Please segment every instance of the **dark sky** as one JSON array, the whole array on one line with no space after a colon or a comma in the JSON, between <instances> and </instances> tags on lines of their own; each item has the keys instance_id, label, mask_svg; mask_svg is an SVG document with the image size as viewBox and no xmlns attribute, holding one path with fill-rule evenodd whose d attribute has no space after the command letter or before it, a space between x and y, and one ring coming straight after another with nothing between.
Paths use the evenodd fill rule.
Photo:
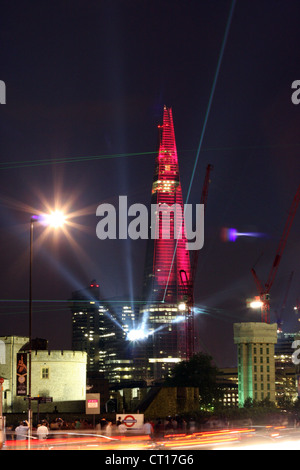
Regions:
<instances>
[{"instance_id":1,"label":"dark sky","mask_svg":"<svg viewBox=\"0 0 300 470\"><path fill-rule=\"evenodd\" d=\"M61 201L75 217L71 220L78 225L68 227L69 237L60 232L43 239L43 228L35 226L34 287L34 317L33 335L49 339L49 348L71 348L71 317L65 302L73 291L86 286L94 277L99 283L104 296L140 294L146 245L144 241L100 241L96 236L96 207L105 201L117 205L119 195L127 195L130 204L137 202L149 205L157 141L157 128L165 104L172 107L184 199L190 183L231 5L228 0L105 0L62 0L21 2L12 0L1 4L0 31L1 80L6 83L6 104L0 106L0 199L1 221L0 336L7 334L27 335L29 221L31 213L43 211ZM198 317L201 346L213 356L220 366L235 366L236 356L233 341L233 323L239 321L260 321L260 315L246 309L246 299L257 294L250 269L256 263L256 271L263 282L267 279L288 214L300 181L300 107L291 102L291 83L300 78L299 30L300 0L237 0L211 106L189 202L199 204L206 165L214 164L205 223L205 244L200 253L196 289L196 304L205 307L207 313ZM294 273L284 318L284 331L296 331L299 324L293 308L299 295L300 213L299 207L272 291L272 311L280 309L290 274ZM220 238L221 227L234 227L243 232L260 232L267 235L262 238L240 238L234 243L223 243Z\"/></svg>"}]
</instances>

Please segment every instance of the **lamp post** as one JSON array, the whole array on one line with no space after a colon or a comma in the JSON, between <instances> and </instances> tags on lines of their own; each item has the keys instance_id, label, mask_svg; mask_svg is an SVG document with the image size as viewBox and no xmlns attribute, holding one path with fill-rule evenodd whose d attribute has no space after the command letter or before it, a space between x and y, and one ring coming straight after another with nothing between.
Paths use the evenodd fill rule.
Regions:
<instances>
[{"instance_id":1,"label":"lamp post","mask_svg":"<svg viewBox=\"0 0 300 470\"><path fill-rule=\"evenodd\" d=\"M31 392L32 370L32 275L33 253L33 231L34 223L38 220L38 216L32 216L30 222L30 251L29 274L29 338L28 361L28 383L29 381L28 388L28 413L29 435L29 443L31 438L32 430L32 403L31 405L32 399Z\"/></svg>"},{"instance_id":2,"label":"lamp post","mask_svg":"<svg viewBox=\"0 0 300 470\"><path fill-rule=\"evenodd\" d=\"M5 439L4 438L4 426L3 407L3 386L4 380L1 376L0 379L0 421L0 450L1 450Z\"/></svg>"},{"instance_id":3,"label":"lamp post","mask_svg":"<svg viewBox=\"0 0 300 470\"><path fill-rule=\"evenodd\" d=\"M33 256L33 232L34 224L39 221L49 226L56 228L60 227L65 223L65 218L63 214L59 211L55 211L50 214L41 216L35 215L31 216L30 223L30 249L29 272L29 333L28 360L28 414L29 436L28 442L30 448L30 442L32 434L32 278Z\"/></svg>"}]
</instances>

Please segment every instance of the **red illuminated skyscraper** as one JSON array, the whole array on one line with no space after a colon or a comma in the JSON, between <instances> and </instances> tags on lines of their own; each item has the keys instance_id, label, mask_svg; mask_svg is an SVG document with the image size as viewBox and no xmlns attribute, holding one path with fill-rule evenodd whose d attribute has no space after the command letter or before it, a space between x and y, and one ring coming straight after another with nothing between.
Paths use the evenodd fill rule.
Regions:
<instances>
[{"instance_id":1,"label":"red illuminated skyscraper","mask_svg":"<svg viewBox=\"0 0 300 470\"><path fill-rule=\"evenodd\" d=\"M163 124L159 126L160 141L158 154L156 158L155 171L153 183L151 204L161 209L165 203L169 208L174 207L175 212L169 212L168 216L164 217L163 210L156 212L155 238L150 241L149 246L145 283L148 300L161 301L168 303L179 303L182 299L182 291L180 271L185 271L188 278L190 276L190 261L189 252L186 248L186 241L184 226L184 213L182 193L179 174L179 168L173 121L172 109L164 106Z\"/></svg>"},{"instance_id":2,"label":"red illuminated skyscraper","mask_svg":"<svg viewBox=\"0 0 300 470\"><path fill-rule=\"evenodd\" d=\"M176 362L186 358L186 323L177 307L184 299L184 290L182 285L180 272L185 272L186 278L190 279L190 256L186 245L187 241L184 226L184 207L180 181L178 160L173 121L172 109L164 106L163 117L163 123L159 127L159 148L155 164L155 170L152 188L151 208L156 207L155 216L155 229L152 218L151 236L148 245L145 274L144 293L146 304L142 312L149 329L153 332L152 336L153 348L151 362L153 366L153 374L156 379L167 374ZM164 210L171 207L171 210Z\"/></svg>"}]
</instances>

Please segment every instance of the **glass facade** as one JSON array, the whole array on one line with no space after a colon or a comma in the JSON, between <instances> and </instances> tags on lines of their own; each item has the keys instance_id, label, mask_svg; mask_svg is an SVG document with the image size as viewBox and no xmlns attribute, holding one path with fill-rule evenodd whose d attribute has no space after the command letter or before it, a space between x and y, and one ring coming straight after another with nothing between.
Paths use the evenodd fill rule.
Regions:
<instances>
[{"instance_id":1,"label":"glass facade","mask_svg":"<svg viewBox=\"0 0 300 470\"><path fill-rule=\"evenodd\" d=\"M92 281L90 285L84 289L74 292L70 301L70 306L72 314L72 349L87 352L87 371L103 373L110 383L144 380L147 375L147 365L145 361L146 354L139 344L134 343L128 340L128 334L138 322L139 314L139 304L130 302L126 299L118 298L106 300L100 299L100 289L96 281Z\"/></svg>"}]
</instances>

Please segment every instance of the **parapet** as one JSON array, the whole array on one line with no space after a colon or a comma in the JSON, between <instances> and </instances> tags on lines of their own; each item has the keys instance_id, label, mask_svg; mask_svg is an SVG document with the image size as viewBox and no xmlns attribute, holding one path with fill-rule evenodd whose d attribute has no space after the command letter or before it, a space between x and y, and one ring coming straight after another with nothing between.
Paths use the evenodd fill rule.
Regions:
<instances>
[{"instance_id":1,"label":"parapet","mask_svg":"<svg viewBox=\"0 0 300 470\"><path fill-rule=\"evenodd\" d=\"M63 350L38 350L32 352L32 361L59 362L76 362L87 363L87 353L83 351Z\"/></svg>"},{"instance_id":2,"label":"parapet","mask_svg":"<svg viewBox=\"0 0 300 470\"><path fill-rule=\"evenodd\" d=\"M245 322L241 323L234 323L234 340L235 344L244 343L250 343L273 344L277 343L277 323L269 324L262 322Z\"/></svg>"}]
</instances>

